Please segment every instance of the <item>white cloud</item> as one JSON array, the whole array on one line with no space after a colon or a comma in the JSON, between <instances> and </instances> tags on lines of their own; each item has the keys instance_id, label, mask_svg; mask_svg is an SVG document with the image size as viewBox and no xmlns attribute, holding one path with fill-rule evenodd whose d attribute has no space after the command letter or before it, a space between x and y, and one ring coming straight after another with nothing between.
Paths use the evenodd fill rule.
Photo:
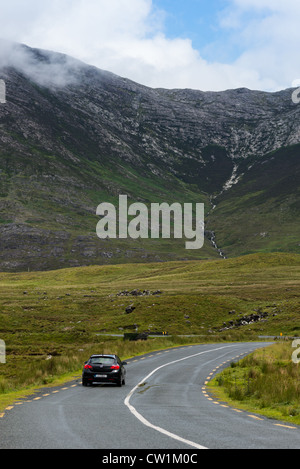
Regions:
<instances>
[{"instance_id":1,"label":"white cloud","mask_svg":"<svg viewBox=\"0 0 300 469\"><path fill-rule=\"evenodd\" d=\"M285 0L284 2L280 0L233 0L234 9L235 17L241 19L235 23L235 29L238 31L237 38L243 46L244 50L234 64L240 68L256 70L261 78L260 82L266 81L272 82L271 89L278 89L292 86L293 82L300 74L298 59L299 54L298 49L298 45L300 42L300 2L297 0Z\"/></svg>"},{"instance_id":2,"label":"white cloud","mask_svg":"<svg viewBox=\"0 0 300 469\"><path fill-rule=\"evenodd\" d=\"M286 1L278 0L232 0L232 4L237 7L244 10L264 10L268 9L271 11L277 11L284 12L289 11L295 13L296 11L300 12L300 5L298 0L284 0Z\"/></svg>"},{"instance_id":3,"label":"white cloud","mask_svg":"<svg viewBox=\"0 0 300 469\"><path fill-rule=\"evenodd\" d=\"M296 58L298 54L297 47L300 40L300 0L228 0L227 8L221 13L220 28L228 33L231 43L236 43L242 51L234 62L225 64L203 59L190 40L178 38L170 39L164 33L164 13L155 9L151 0L55 0L44 2L37 0L12 0L8 2L0 0L1 22L1 36L36 47L63 52L91 64L152 87L181 88L195 88L205 90L219 90L240 87L256 89L274 90L290 86L300 75Z\"/></svg>"}]
</instances>

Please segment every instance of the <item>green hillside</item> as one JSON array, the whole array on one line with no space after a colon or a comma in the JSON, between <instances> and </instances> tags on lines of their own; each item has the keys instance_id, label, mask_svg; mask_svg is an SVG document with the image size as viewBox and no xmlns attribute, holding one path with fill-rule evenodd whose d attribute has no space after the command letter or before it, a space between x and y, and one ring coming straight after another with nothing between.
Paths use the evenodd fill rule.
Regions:
<instances>
[{"instance_id":1,"label":"green hillside","mask_svg":"<svg viewBox=\"0 0 300 469\"><path fill-rule=\"evenodd\" d=\"M100 163L82 157L73 163L65 160L61 155L33 155L25 156L16 152L13 156L0 157L0 206L1 210L0 227L5 237L2 241L3 247L0 257L3 261L2 270L6 270L5 259L16 260L16 268L10 266L7 270L53 270L61 267L96 264L138 262L198 258L216 258L218 255L207 238L203 249L196 251L185 250L185 239L156 239L136 240L128 239L100 240L96 234L96 226L100 219L96 214L97 206L103 202L112 203L118 210L119 194L128 194L128 205L137 201L142 202L149 207L151 203L192 203L194 208L197 203L205 203L206 211L210 210L208 196L198 191L171 174L166 173L163 178L150 173L144 174L126 163Z\"/></svg>"},{"instance_id":2,"label":"green hillside","mask_svg":"<svg viewBox=\"0 0 300 469\"><path fill-rule=\"evenodd\" d=\"M300 192L299 182L300 178L299 165L300 145L288 146L271 153L262 158L252 157L240 163L239 170L240 178L237 184L232 186L229 190L219 195L215 200L216 208L208 217L208 226L214 229L217 234L218 244L228 256L243 255L256 252L299 252L300 246L300 206L299 202Z\"/></svg>"}]
</instances>

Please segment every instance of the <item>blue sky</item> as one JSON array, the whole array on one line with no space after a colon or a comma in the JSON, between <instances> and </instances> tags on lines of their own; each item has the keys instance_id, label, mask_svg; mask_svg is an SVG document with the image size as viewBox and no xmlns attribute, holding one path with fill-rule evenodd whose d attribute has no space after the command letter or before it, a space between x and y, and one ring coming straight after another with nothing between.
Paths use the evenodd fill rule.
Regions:
<instances>
[{"instance_id":1,"label":"blue sky","mask_svg":"<svg viewBox=\"0 0 300 469\"><path fill-rule=\"evenodd\" d=\"M250 8L245 12L240 11L236 18L235 24L230 25L226 20L223 24L224 17L232 18L232 2L228 0L153 0L153 5L164 12L164 31L167 37L174 39L179 37L191 40L194 48L199 51L202 57L209 61L221 61L229 63L237 59L243 51L244 41L241 41L240 31L252 22L262 20L267 17L269 9L265 8L254 9Z\"/></svg>"},{"instance_id":2,"label":"blue sky","mask_svg":"<svg viewBox=\"0 0 300 469\"><path fill-rule=\"evenodd\" d=\"M299 55L300 33L300 0L83 0L25 0L0 0L1 22L1 37L30 45L65 53L90 64L151 87L178 88L190 88L215 91L242 87L271 91L288 88L300 77Z\"/></svg>"},{"instance_id":3,"label":"blue sky","mask_svg":"<svg viewBox=\"0 0 300 469\"><path fill-rule=\"evenodd\" d=\"M206 50L207 45L219 41L223 33L219 26L219 19L223 11L229 3L224 0L171 0L154 0L153 5L165 12L165 33L168 37L173 39L178 37L191 39L194 47L200 51Z\"/></svg>"}]
</instances>

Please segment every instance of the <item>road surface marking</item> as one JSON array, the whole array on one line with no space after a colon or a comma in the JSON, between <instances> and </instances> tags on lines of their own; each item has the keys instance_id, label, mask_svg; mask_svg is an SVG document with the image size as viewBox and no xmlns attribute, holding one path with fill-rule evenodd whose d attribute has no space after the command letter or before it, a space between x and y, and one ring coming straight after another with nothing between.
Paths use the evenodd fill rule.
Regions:
<instances>
[{"instance_id":1,"label":"road surface marking","mask_svg":"<svg viewBox=\"0 0 300 469\"><path fill-rule=\"evenodd\" d=\"M297 427L290 426L282 424L274 424L274 425L287 428L292 429L297 429Z\"/></svg>"},{"instance_id":2,"label":"road surface marking","mask_svg":"<svg viewBox=\"0 0 300 469\"><path fill-rule=\"evenodd\" d=\"M232 345L228 345L209 350L207 350L176 360L167 363L160 366L155 369L139 382L129 393L125 398L124 403L128 408L132 414L146 426L151 428L159 432L176 440L183 442L188 445L200 449L209 449L195 442L185 439L162 428L152 424L141 415L130 403L130 399L136 390L142 385L155 373L163 368L173 364L181 362L194 357L213 352L227 348L232 348Z\"/></svg>"},{"instance_id":3,"label":"road surface marking","mask_svg":"<svg viewBox=\"0 0 300 469\"><path fill-rule=\"evenodd\" d=\"M250 415L247 416L257 420L263 420L263 419L257 416L253 415L248 414Z\"/></svg>"}]
</instances>

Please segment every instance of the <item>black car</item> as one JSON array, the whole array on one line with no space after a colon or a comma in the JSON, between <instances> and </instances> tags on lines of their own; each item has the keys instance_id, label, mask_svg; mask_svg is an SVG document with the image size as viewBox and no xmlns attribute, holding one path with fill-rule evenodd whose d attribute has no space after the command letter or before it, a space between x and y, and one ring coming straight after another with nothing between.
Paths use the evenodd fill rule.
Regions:
<instances>
[{"instance_id":1,"label":"black car","mask_svg":"<svg viewBox=\"0 0 300 469\"><path fill-rule=\"evenodd\" d=\"M94 383L113 383L119 386L125 385L125 380L126 370L125 368L126 362L122 362L118 356L114 354L111 355L105 354L97 355L92 355L87 362L85 362L82 374L82 385L85 386L89 384L91 385Z\"/></svg>"}]
</instances>

